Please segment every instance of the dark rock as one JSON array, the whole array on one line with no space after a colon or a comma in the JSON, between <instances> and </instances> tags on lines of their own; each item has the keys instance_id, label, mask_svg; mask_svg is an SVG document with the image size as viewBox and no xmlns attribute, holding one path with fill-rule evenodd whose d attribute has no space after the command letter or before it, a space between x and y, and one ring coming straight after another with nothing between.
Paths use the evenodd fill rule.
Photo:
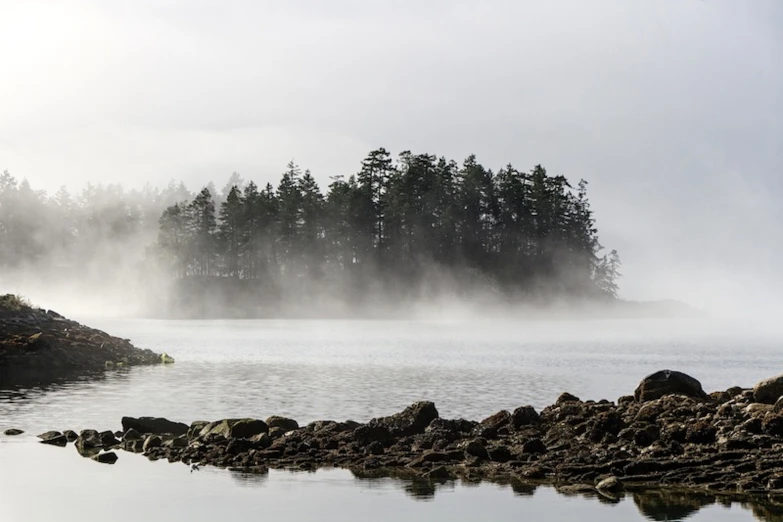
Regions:
<instances>
[{"instance_id":1,"label":"dark rock","mask_svg":"<svg viewBox=\"0 0 783 522\"><path fill-rule=\"evenodd\" d=\"M678 371L666 370L662 370L649 375L642 380L634 393L635 400L638 402L644 402L661 398L666 395L677 394L699 399L708 399L707 395L703 390L700 382L687 374Z\"/></svg>"},{"instance_id":2,"label":"dark rock","mask_svg":"<svg viewBox=\"0 0 783 522\"><path fill-rule=\"evenodd\" d=\"M142 448L145 453L149 452L149 451L162 445L162 440L160 436L154 435L148 435L144 441Z\"/></svg>"},{"instance_id":3,"label":"dark rock","mask_svg":"<svg viewBox=\"0 0 783 522\"><path fill-rule=\"evenodd\" d=\"M373 426L369 425L363 425L365 426L360 426L353 431L353 438L362 446L366 446L374 442L378 442L385 445L389 443L392 439L389 429L387 427L380 425Z\"/></svg>"},{"instance_id":4,"label":"dark rock","mask_svg":"<svg viewBox=\"0 0 783 522\"><path fill-rule=\"evenodd\" d=\"M371 455L381 455L385 452L383 444L377 441L375 441L366 446L366 454Z\"/></svg>"},{"instance_id":5,"label":"dark rock","mask_svg":"<svg viewBox=\"0 0 783 522\"><path fill-rule=\"evenodd\" d=\"M72 430L64 430L63 434L68 442L75 442L79 435Z\"/></svg>"},{"instance_id":6,"label":"dark rock","mask_svg":"<svg viewBox=\"0 0 783 522\"><path fill-rule=\"evenodd\" d=\"M122 441L137 440L142 439L142 434L136 430L132 428L129 428L122 436Z\"/></svg>"},{"instance_id":7,"label":"dark rock","mask_svg":"<svg viewBox=\"0 0 783 522\"><path fill-rule=\"evenodd\" d=\"M655 425L650 424L640 429L637 429L634 435L634 443L640 447L647 447L654 443L660 436L660 429Z\"/></svg>"},{"instance_id":8,"label":"dark rock","mask_svg":"<svg viewBox=\"0 0 783 522\"><path fill-rule=\"evenodd\" d=\"M478 439L474 439L467 443L465 447L465 452L466 456L473 456L483 460L489 460L489 454L486 448L484 443Z\"/></svg>"},{"instance_id":9,"label":"dark rock","mask_svg":"<svg viewBox=\"0 0 783 522\"><path fill-rule=\"evenodd\" d=\"M93 456L90 458L93 460L100 463L110 464L114 464L118 460L118 456L113 452L103 452L105 453L100 453Z\"/></svg>"},{"instance_id":10,"label":"dark rock","mask_svg":"<svg viewBox=\"0 0 783 522\"><path fill-rule=\"evenodd\" d=\"M299 425L296 420L280 416L271 416L266 419L266 424L268 425L269 429L274 428L280 428L287 432L299 429Z\"/></svg>"},{"instance_id":11,"label":"dark rock","mask_svg":"<svg viewBox=\"0 0 783 522\"><path fill-rule=\"evenodd\" d=\"M16 436L20 435L24 433L24 431L19 429L13 428L4 431L5 436Z\"/></svg>"},{"instance_id":12,"label":"dark rock","mask_svg":"<svg viewBox=\"0 0 783 522\"><path fill-rule=\"evenodd\" d=\"M111 431L105 431L98 434L100 441L100 447L109 447L114 446L119 444L119 441L115 437L114 433Z\"/></svg>"},{"instance_id":13,"label":"dark rock","mask_svg":"<svg viewBox=\"0 0 783 522\"><path fill-rule=\"evenodd\" d=\"M565 392L560 395L556 401L555 405L561 405L568 402L581 402L579 398L567 392Z\"/></svg>"},{"instance_id":14,"label":"dark rock","mask_svg":"<svg viewBox=\"0 0 783 522\"><path fill-rule=\"evenodd\" d=\"M542 454L547 452L547 448L544 442L541 439L536 438L526 441L522 446L522 454Z\"/></svg>"},{"instance_id":15,"label":"dark rock","mask_svg":"<svg viewBox=\"0 0 783 522\"><path fill-rule=\"evenodd\" d=\"M134 417L122 417L122 430L126 433L129 429L133 429L142 434L170 435L177 436L185 435L189 428L186 424L178 422L174 422L164 418L148 417L132 418Z\"/></svg>"},{"instance_id":16,"label":"dark rock","mask_svg":"<svg viewBox=\"0 0 783 522\"><path fill-rule=\"evenodd\" d=\"M753 389L753 397L756 402L767 404L775 404L782 395L783 397L783 374L762 381L756 384Z\"/></svg>"},{"instance_id":17,"label":"dark rock","mask_svg":"<svg viewBox=\"0 0 783 522\"><path fill-rule=\"evenodd\" d=\"M508 462L514 458L509 448L505 446L497 446L489 449L488 451L489 455L489 460L497 462Z\"/></svg>"},{"instance_id":18,"label":"dark rock","mask_svg":"<svg viewBox=\"0 0 783 522\"><path fill-rule=\"evenodd\" d=\"M61 446L65 446L68 441L66 437L61 433L57 431L48 431L37 436L42 440L40 442L44 444L54 445Z\"/></svg>"},{"instance_id":19,"label":"dark rock","mask_svg":"<svg viewBox=\"0 0 783 522\"><path fill-rule=\"evenodd\" d=\"M511 416L513 425L517 429L527 426L532 426L540 424L541 421L540 416L532 406L523 406L514 410Z\"/></svg>"},{"instance_id":20,"label":"dark rock","mask_svg":"<svg viewBox=\"0 0 783 522\"><path fill-rule=\"evenodd\" d=\"M393 437L401 437L414 435L423 433L430 423L435 419L439 417L437 410L433 402L423 401L415 403L399 413L389 416L372 419L368 424L371 427L377 427L386 428Z\"/></svg>"}]
</instances>

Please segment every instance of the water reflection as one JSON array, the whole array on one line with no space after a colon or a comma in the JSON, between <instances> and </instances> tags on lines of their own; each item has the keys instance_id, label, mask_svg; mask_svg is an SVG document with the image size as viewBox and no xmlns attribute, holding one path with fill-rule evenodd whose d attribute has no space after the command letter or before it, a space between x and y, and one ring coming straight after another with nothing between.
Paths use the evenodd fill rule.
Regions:
<instances>
[{"instance_id":1,"label":"water reflection","mask_svg":"<svg viewBox=\"0 0 783 522\"><path fill-rule=\"evenodd\" d=\"M737 501L724 496L712 495L707 493L666 490L649 490L628 492L615 497L607 496L590 489L564 488L556 490L559 495L566 497L577 497L602 503L613 505L632 501L641 515L652 521L684 521L692 517L705 507L717 505L727 508L737 507L751 512L755 519L766 522L783 522L783 504ZM461 487L477 487L488 482L472 480L435 480L413 476L406 472L382 471L375 470L371 472L351 471L357 481L364 487L381 489L390 485L402 491L415 501L433 501L437 493L444 490L453 491L458 483ZM533 497L540 488L551 488L553 486L525 482L517 479L490 482L495 485L503 488L508 487L516 496Z\"/></svg>"}]
</instances>

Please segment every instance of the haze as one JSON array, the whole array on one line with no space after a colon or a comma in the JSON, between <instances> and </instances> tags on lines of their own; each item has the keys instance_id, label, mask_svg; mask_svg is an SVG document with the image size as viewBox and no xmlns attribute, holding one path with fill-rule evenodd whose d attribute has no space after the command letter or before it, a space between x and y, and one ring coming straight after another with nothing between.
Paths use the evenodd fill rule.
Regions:
<instances>
[{"instance_id":1,"label":"haze","mask_svg":"<svg viewBox=\"0 0 783 522\"><path fill-rule=\"evenodd\" d=\"M0 168L52 192L63 184L76 191L88 182L165 185L170 179L183 180L194 190L212 180L219 184L235 171L259 184L276 180L292 157L325 187L330 176L356 173L359 158L378 146L463 158L472 153L494 170L509 162L525 169L541 162L552 172L588 181L603 244L619 250L624 262L622 296L633 299L676 298L716 313L777 316L783 289L775 264L783 249L779 230L783 220L778 202L783 193L783 6L775 0L747 2L705 0L558 2L466 1L393 2L300 0L255 2L156 1L152 2L0 2L0 71Z\"/></svg>"}]
</instances>

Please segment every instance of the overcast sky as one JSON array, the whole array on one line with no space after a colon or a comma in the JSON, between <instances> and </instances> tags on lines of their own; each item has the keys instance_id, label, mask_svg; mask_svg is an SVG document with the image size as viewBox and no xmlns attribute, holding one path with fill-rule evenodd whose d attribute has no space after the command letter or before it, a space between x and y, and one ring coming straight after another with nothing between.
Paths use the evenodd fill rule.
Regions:
<instances>
[{"instance_id":1,"label":"overcast sky","mask_svg":"<svg viewBox=\"0 0 783 522\"><path fill-rule=\"evenodd\" d=\"M128 187L182 179L193 189L213 179L219 187L233 170L258 182L275 181L290 159L311 170L324 187L330 175L355 173L362 157L373 148L435 153L460 160L472 152L493 169L510 162L524 170L540 162L554 173L588 180L603 244L619 250L624 261L623 294L630 298L678 298L704 307L777 306L783 291L780 272L783 178L783 3L778 0L624 0L576 1L467 0L73 1L0 0L0 167L40 188L80 187L87 182L121 182Z\"/></svg>"}]
</instances>

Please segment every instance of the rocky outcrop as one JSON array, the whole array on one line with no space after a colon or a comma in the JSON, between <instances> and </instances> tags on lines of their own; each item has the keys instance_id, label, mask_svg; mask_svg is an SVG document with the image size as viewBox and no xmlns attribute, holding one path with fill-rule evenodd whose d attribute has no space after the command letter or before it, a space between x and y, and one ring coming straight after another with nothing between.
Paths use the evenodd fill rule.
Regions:
<instances>
[{"instance_id":1,"label":"rocky outcrop","mask_svg":"<svg viewBox=\"0 0 783 522\"><path fill-rule=\"evenodd\" d=\"M102 331L91 328L65 318L55 312L30 307L15 301L15 307L0 307L0 387L10 387L22 385L44 384L70 378L76 378L82 375L135 365L160 364L163 360L160 354L134 347L129 340L114 337ZM0 295L0 303L5 302Z\"/></svg>"},{"instance_id":2,"label":"rocky outcrop","mask_svg":"<svg viewBox=\"0 0 783 522\"><path fill-rule=\"evenodd\" d=\"M11 429L7 429L4 431L4 435L9 436L16 436L20 435L24 433L24 431L19 429L13 428L9 428Z\"/></svg>"},{"instance_id":3,"label":"rocky outcrop","mask_svg":"<svg viewBox=\"0 0 783 522\"><path fill-rule=\"evenodd\" d=\"M634 392L634 398L638 401L643 402L658 399L666 395L677 394L700 399L705 399L707 396L703 390L700 382L687 374L681 372L669 370L662 370L645 377Z\"/></svg>"},{"instance_id":4,"label":"rocky outcrop","mask_svg":"<svg viewBox=\"0 0 783 522\"><path fill-rule=\"evenodd\" d=\"M361 475L403 474L427 481L443 481L459 477L469 481L488 479L518 484L531 483L555 483L562 492L577 493L589 491L611 500L627 491L653 487L678 487L744 497L783 496L783 414L770 405L756 403L754 390L735 388L706 395L690 376L670 371L666 377L645 378L640 385L639 400L626 396L616 402L583 400L567 393L539 412L529 406L500 411L481 422L441 418L433 402L417 402L398 414L375 418L365 424L322 420L294 428L294 421L275 416L266 419L230 419L194 422L184 435L158 434L133 428L124 432L122 443L110 432L83 430L75 442L80 453L91 457L116 448L143 454L149 458L217 466L248 473L263 472L272 467L305 470L335 466L347 468ZM657 382L676 383L668 389Z\"/></svg>"}]
</instances>

